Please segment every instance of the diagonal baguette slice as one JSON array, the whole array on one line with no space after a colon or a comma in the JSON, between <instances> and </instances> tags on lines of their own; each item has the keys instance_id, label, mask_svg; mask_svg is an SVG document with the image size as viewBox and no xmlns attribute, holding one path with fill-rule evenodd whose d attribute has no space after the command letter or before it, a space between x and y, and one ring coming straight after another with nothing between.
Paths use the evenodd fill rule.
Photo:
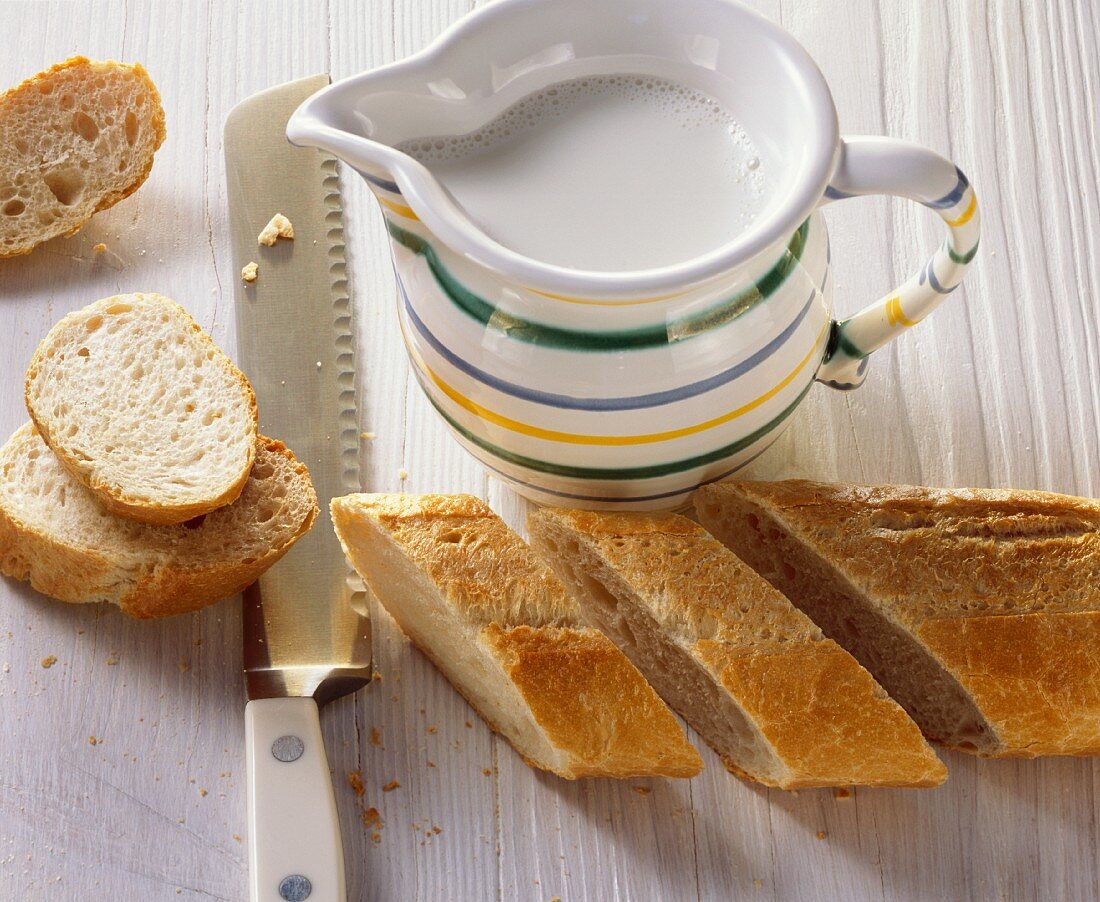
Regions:
<instances>
[{"instance_id":1,"label":"diagonal baguette slice","mask_svg":"<svg viewBox=\"0 0 1100 902\"><path fill-rule=\"evenodd\" d=\"M55 66L0 94L0 258L27 253L45 240L75 233L97 212L112 206L138 189L149 174L155 153L165 138L165 117L157 90L142 66L111 62L96 62L77 56Z\"/></svg>"},{"instance_id":2,"label":"diagonal baguette slice","mask_svg":"<svg viewBox=\"0 0 1100 902\"><path fill-rule=\"evenodd\" d=\"M257 435L257 406L250 382L182 307L157 294L129 294L102 299L61 319L40 343L25 377L26 406L41 436L76 479L90 489L111 512L137 521L158 524L180 523L232 502L242 490L252 465Z\"/></svg>"},{"instance_id":3,"label":"diagonal baguette slice","mask_svg":"<svg viewBox=\"0 0 1100 902\"><path fill-rule=\"evenodd\" d=\"M555 576L485 504L472 496L361 494L333 499L331 506L334 525L350 561L400 627L490 725L514 746L527 763L566 778L652 776L692 777L703 765L675 718L633 666L604 635L580 623L576 607Z\"/></svg>"},{"instance_id":4,"label":"diagonal baguette slice","mask_svg":"<svg viewBox=\"0 0 1100 902\"><path fill-rule=\"evenodd\" d=\"M614 640L661 694L718 753L729 770L742 777L785 789L845 785L926 787L942 784L947 772L912 721L859 664L776 591L697 525L679 515L612 514L546 509L533 514L528 522L534 548L546 557L577 599L587 619Z\"/></svg>"},{"instance_id":5,"label":"diagonal baguette slice","mask_svg":"<svg viewBox=\"0 0 1100 902\"><path fill-rule=\"evenodd\" d=\"M1096 501L1042 492L829 484L797 480L771 483L743 482L711 486L697 492L695 501L700 520L736 553L791 598L833 638L855 655L918 722L927 736L955 748L991 757L1100 753L1100 505Z\"/></svg>"},{"instance_id":6,"label":"diagonal baguette slice","mask_svg":"<svg viewBox=\"0 0 1100 902\"><path fill-rule=\"evenodd\" d=\"M111 602L136 618L160 617L196 610L242 590L273 564L309 529L317 513L317 500L306 467L280 442L258 438L255 465L238 500L192 523L159 526L140 524L112 515L60 465L31 424L25 424L0 451L0 573L28 581L41 593L72 603Z\"/></svg>"}]
</instances>

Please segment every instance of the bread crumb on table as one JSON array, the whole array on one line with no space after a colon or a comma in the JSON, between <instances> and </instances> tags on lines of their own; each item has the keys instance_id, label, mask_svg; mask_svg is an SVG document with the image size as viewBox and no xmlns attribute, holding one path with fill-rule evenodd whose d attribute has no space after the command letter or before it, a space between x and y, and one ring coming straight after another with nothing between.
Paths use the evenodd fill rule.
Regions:
<instances>
[{"instance_id":1,"label":"bread crumb on table","mask_svg":"<svg viewBox=\"0 0 1100 902\"><path fill-rule=\"evenodd\" d=\"M382 792L390 792L397 789L401 787L401 783L398 780L394 779L382 786Z\"/></svg>"},{"instance_id":2,"label":"bread crumb on table","mask_svg":"<svg viewBox=\"0 0 1100 902\"><path fill-rule=\"evenodd\" d=\"M362 811L361 816L364 829L372 829L370 837L372 842L377 845L380 841L383 824L380 814L377 809L372 806Z\"/></svg>"},{"instance_id":3,"label":"bread crumb on table","mask_svg":"<svg viewBox=\"0 0 1100 902\"><path fill-rule=\"evenodd\" d=\"M378 727L371 727L370 742L373 747L382 747L381 732Z\"/></svg>"},{"instance_id":4,"label":"bread crumb on table","mask_svg":"<svg viewBox=\"0 0 1100 902\"><path fill-rule=\"evenodd\" d=\"M815 836L817 840L822 840L826 839L827 835L826 831L821 830L816 832Z\"/></svg>"},{"instance_id":5,"label":"bread crumb on table","mask_svg":"<svg viewBox=\"0 0 1100 902\"><path fill-rule=\"evenodd\" d=\"M249 283L256 281L258 274L258 264L254 261L246 264L241 271L241 277L244 282Z\"/></svg>"},{"instance_id":6,"label":"bread crumb on table","mask_svg":"<svg viewBox=\"0 0 1100 902\"><path fill-rule=\"evenodd\" d=\"M187 672L191 667L190 663L184 660L180 660L178 663L178 668L181 673Z\"/></svg>"},{"instance_id":7,"label":"bread crumb on table","mask_svg":"<svg viewBox=\"0 0 1100 902\"><path fill-rule=\"evenodd\" d=\"M354 792L357 798L362 798L365 792L365 787L363 782L361 770L347 772L347 779L350 786Z\"/></svg>"},{"instance_id":8,"label":"bread crumb on table","mask_svg":"<svg viewBox=\"0 0 1100 902\"><path fill-rule=\"evenodd\" d=\"M374 440L375 436L375 432L364 431L360 433L360 439L368 441L370 440Z\"/></svg>"},{"instance_id":9,"label":"bread crumb on table","mask_svg":"<svg viewBox=\"0 0 1100 902\"><path fill-rule=\"evenodd\" d=\"M282 213L276 213L260 233L257 240L259 244L266 246L273 246L280 237L290 240L295 239L292 223Z\"/></svg>"},{"instance_id":10,"label":"bread crumb on table","mask_svg":"<svg viewBox=\"0 0 1100 902\"><path fill-rule=\"evenodd\" d=\"M402 481L407 480L408 476L408 471L404 468L400 468L398 471L398 478Z\"/></svg>"},{"instance_id":11,"label":"bread crumb on table","mask_svg":"<svg viewBox=\"0 0 1100 902\"><path fill-rule=\"evenodd\" d=\"M98 243L93 246L93 253L97 254L101 254L107 251L107 245L104 243Z\"/></svg>"},{"instance_id":12,"label":"bread crumb on table","mask_svg":"<svg viewBox=\"0 0 1100 902\"><path fill-rule=\"evenodd\" d=\"M112 650L109 655L106 661L106 665L111 666L115 666L119 664L119 659L118 652Z\"/></svg>"},{"instance_id":13,"label":"bread crumb on table","mask_svg":"<svg viewBox=\"0 0 1100 902\"><path fill-rule=\"evenodd\" d=\"M652 791L650 787L640 786L633 786L632 790L636 793L643 796L649 795Z\"/></svg>"},{"instance_id":14,"label":"bread crumb on table","mask_svg":"<svg viewBox=\"0 0 1100 902\"><path fill-rule=\"evenodd\" d=\"M98 746L99 740L93 735L88 736L88 744L92 746Z\"/></svg>"},{"instance_id":15,"label":"bread crumb on table","mask_svg":"<svg viewBox=\"0 0 1100 902\"><path fill-rule=\"evenodd\" d=\"M835 789L834 796L837 799L848 799L852 797L852 791L846 787L840 787Z\"/></svg>"},{"instance_id":16,"label":"bread crumb on table","mask_svg":"<svg viewBox=\"0 0 1100 902\"><path fill-rule=\"evenodd\" d=\"M41 659L40 663L42 667L47 669L53 666L58 660L56 656L51 654Z\"/></svg>"}]
</instances>

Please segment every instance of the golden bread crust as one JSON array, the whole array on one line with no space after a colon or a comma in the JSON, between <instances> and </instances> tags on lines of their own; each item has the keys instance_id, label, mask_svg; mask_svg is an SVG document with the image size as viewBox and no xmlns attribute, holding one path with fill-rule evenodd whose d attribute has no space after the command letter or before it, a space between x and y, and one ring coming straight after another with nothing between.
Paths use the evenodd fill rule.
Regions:
<instances>
[{"instance_id":1,"label":"golden bread crust","mask_svg":"<svg viewBox=\"0 0 1100 902\"><path fill-rule=\"evenodd\" d=\"M569 626L581 623L574 602L551 571L531 553L526 544L480 499L467 495L358 494L339 499L343 508L377 523L389 537L423 571L467 621L481 625L496 623L501 626Z\"/></svg>"},{"instance_id":2,"label":"golden bread crust","mask_svg":"<svg viewBox=\"0 0 1100 902\"><path fill-rule=\"evenodd\" d=\"M1003 747L997 757L1035 757L1045 755L1100 755L1100 611L1071 613L1034 614L929 620L917 629L918 636L969 692L989 722L994 725ZM974 748L955 746L971 753Z\"/></svg>"},{"instance_id":3,"label":"golden bread crust","mask_svg":"<svg viewBox=\"0 0 1100 902\"><path fill-rule=\"evenodd\" d=\"M788 768L788 779L769 784L788 789L851 785L933 787L944 783L948 771L921 736L919 728L848 653L830 640L790 646L782 652L730 655L727 649L701 641L695 651L713 669L716 677L753 720Z\"/></svg>"},{"instance_id":4,"label":"golden bread crust","mask_svg":"<svg viewBox=\"0 0 1100 902\"><path fill-rule=\"evenodd\" d=\"M642 675L608 639L595 629L518 626L506 629L491 623L481 634L526 701L551 743L568 758L569 777L605 776L620 778L639 776L693 777L703 769L698 752L684 740L682 728Z\"/></svg>"},{"instance_id":5,"label":"golden bread crust","mask_svg":"<svg viewBox=\"0 0 1100 902\"><path fill-rule=\"evenodd\" d=\"M842 569L846 578L864 592L891 599L891 610L910 627L946 613L976 617L1023 613L1089 610L1100 606L1100 503L1093 500L1037 491L985 489L939 489L909 486L866 486L792 480L774 483L748 482L722 484L700 490L700 497L719 497L733 491L776 514L801 541L811 543Z\"/></svg>"},{"instance_id":6,"label":"golden bread crust","mask_svg":"<svg viewBox=\"0 0 1100 902\"><path fill-rule=\"evenodd\" d=\"M545 741L547 760L536 759L504 723L498 723L472 689L463 689L455 678L451 682L493 729L513 743L528 764L566 777L693 776L701 769L701 761L668 708L618 649L598 633L581 625L576 605L553 573L482 500L466 495L359 494L332 500L333 521L347 553L382 603L419 648L450 679L452 668L433 651L431 630L460 629L500 669L526 709L515 713L532 722ZM449 627L415 625L405 620L413 615L394 599L371 561L384 544L417 570L460 622Z\"/></svg>"},{"instance_id":7,"label":"golden bread crust","mask_svg":"<svg viewBox=\"0 0 1100 902\"><path fill-rule=\"evenodd\" d=\"M687 643L713 638L732 648L743 646L756 650L780 648L787 642L824 638L817 626L770 585L691 520L675 514L622 514L550 508L531 514L531 525L543 520L560 522L584 536L624 581L646 594L665 628ZM738 587L738 604L731 604L730 585Z\"/></svg>"},{"instance_id":8,"label":"golden bread crust","mask_svg":"<svg viewBox=\"0 0 1100 902\"><path fill-rule=\"evenodd\" d=\"M698 525L676 514L614 514L546 508L533 514L529 522L541 548L548 548L543 538L564 525L623 582L655 623L664 641L683 647L741 709L777 757L785 775L778 779L747 771L716 748L729 769L741 776L783 788L844 785L936 786L946 778L946 770L921 735L917 726L848 653L826 638L808 618L762 578Z\"/></svg>"},{"instance_id":9,"label":"golden bread crust","mask_svg":"<svg viewBox=\"0 0 1100 902\"><path fill-rule=\"evenodd\" d=\"M781 482L742 482L713 485L697 491L697 507L750 506L769 519L762 536L737 536L738 543L775 545L766 534L773 524L900 629L904 631L943 668L945 685L958 685L983 719L986 738L980 741L935 735L935 739L962 750L994 757L1100 753L1100 657L1100 503L1094 500L1038 491L990 489L939 489L911 486L867 486L792 480ZM798 582L791 571L792 593Z\"/></svg>"}]
</instances>

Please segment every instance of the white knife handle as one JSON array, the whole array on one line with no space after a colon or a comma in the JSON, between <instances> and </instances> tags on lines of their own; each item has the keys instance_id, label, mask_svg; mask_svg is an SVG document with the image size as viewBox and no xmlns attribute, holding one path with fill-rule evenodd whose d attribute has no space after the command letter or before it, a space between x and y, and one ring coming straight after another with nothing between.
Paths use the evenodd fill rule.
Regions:
<instances>
[{"instance_id":1,"label":"white knife handle","mask_svg":"<svg viewBox=\"0 0 1100 902\"><path fill-rule=\"evenodd\" d=\"M250 900L259 902L346 902L346 893L343 852L332 782L320 729L318 707L310 697L250 700L245 708L250 860Z\"/></svg>"}]
</instances>

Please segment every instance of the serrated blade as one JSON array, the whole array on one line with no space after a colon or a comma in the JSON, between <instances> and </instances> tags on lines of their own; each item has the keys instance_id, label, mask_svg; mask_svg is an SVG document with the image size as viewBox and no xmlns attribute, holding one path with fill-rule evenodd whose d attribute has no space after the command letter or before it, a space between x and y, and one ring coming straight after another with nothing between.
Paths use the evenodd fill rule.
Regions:
<instances>
[{"instance_id":1,"label":"serrated blade","mask_svg":"<svg viewBox=\"0 0 1100 902\"><path fill-rule=\"evenodd\" d=\"M314 149L293 147L284 136L287 119L303 100L330 82L325 74L275 87L248 98L230 112L224 131L235 290L238 364L252 382L258 401L261 433L284 441L308 466L322 509L311 531L281 560L244 593L244 659L249 699L310 695L322 703L363 686L371 677L370 624L362 585L347 564L330 522L329 499L359 489L354 334L345 265L342 218L336 160ZM287 216L296 236L267 248L257 243L258 234L276 212ZM250 285L240 280L240 268L253 260L259 266L258 279Z\"/></svg>"}]
</instances>

